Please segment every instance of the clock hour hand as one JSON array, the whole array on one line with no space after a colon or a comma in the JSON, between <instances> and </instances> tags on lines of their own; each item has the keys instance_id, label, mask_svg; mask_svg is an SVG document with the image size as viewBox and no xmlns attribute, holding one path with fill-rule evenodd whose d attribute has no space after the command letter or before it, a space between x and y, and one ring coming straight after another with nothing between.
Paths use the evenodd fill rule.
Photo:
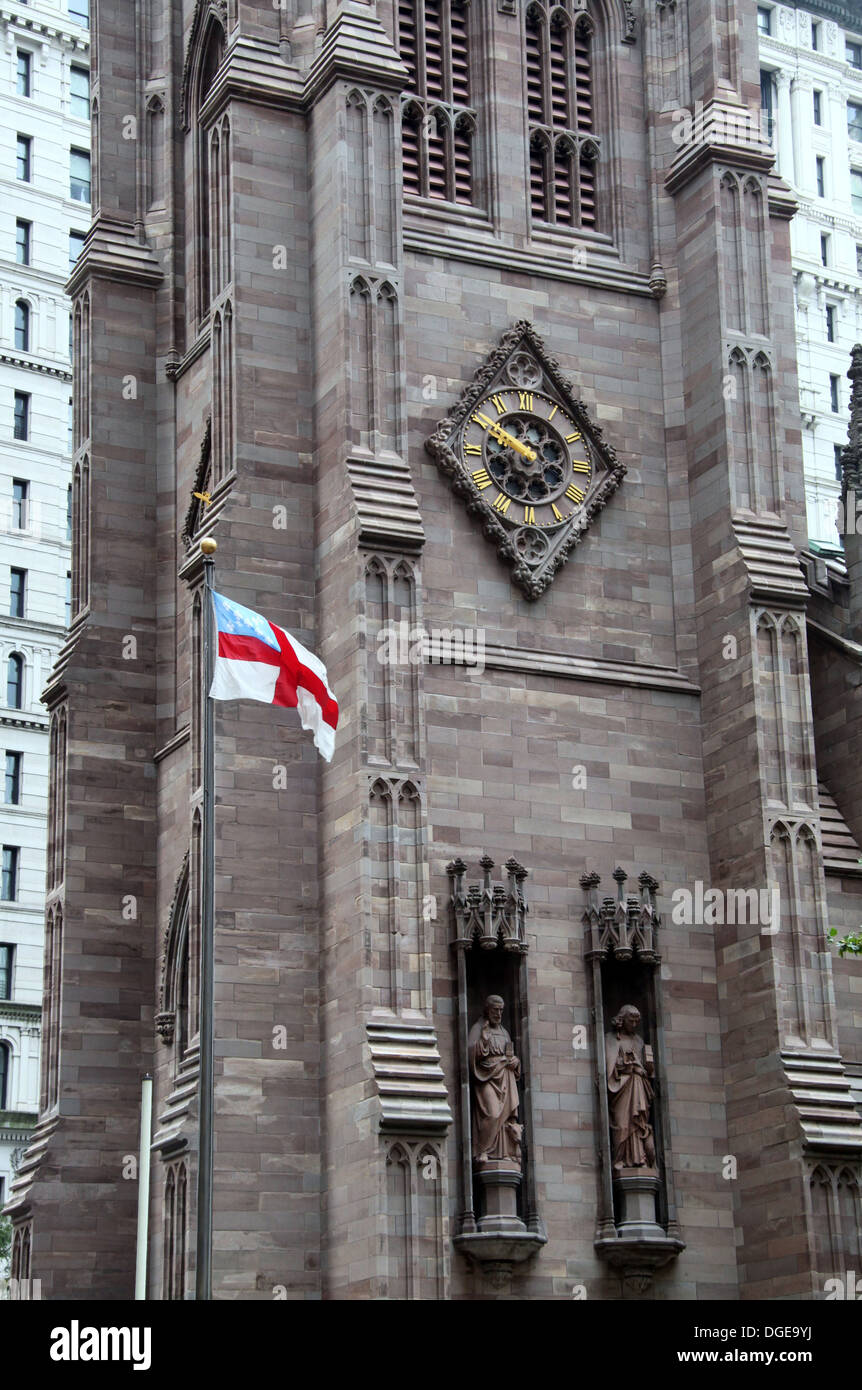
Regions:
<instances>
[{"instance_id":1,"label":"clock hour hand","mask_svg":"<svg viewBox=\"0 0 862 1390\"><path fill-rule=\"evenodd\" d=\"M535 451L517 439L499 425L493 425L489 430L490 434L505 446L510 448L531 462L535 461L537 456Z\"/></svg>"}]
</instances>

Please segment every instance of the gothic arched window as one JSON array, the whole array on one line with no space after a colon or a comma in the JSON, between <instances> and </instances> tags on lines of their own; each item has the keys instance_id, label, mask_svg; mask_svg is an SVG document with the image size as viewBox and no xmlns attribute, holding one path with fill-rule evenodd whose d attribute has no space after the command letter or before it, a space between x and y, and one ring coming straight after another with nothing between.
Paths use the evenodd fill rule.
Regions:
<instances>
[{"instance_id":1,"label":"gothic arched window","mask_svg":"<svg viewBox=\"0 0 862 1390\"><path fill-rule=\"evenodd\" d=\"M525 38L530 155L531 210L535 221L556 226L597 230L595 165L599 146L595 139L591 55L592 21L585 11L575 9L571 0L563 0L557 4L530 3L527 9Z\"/></svg>"},{"instance_id":2,"label":"gothic arched window","mask_svg":"<svg viewBox=\"0 0 862 1390\"><path fill-rule=\"evenodd\" d=\"M223 29L217 21L212 20L200 56L194 89L194 114L196 178L195 182L196 206L195 210L198 259L197 271L198 317L203 321L209 308L211 296L212 215L210 182L211 176L209 132L204 128L200 113L224 55L225 38Z\"/></svg>"},{"instance_id":3,"label":"gothic arched window","mask_svg":"<svg viewBox=\"0 0 862 1390\"><path fill-rule=\"evenodd\" d=\"M399 0L398 35L400 55L409 72L409 88L402 105L403 184L405 193L469 205L473 202L475 110L471 106L471 71L469 25L469 0Z\"/></svg>"}]
</instances>

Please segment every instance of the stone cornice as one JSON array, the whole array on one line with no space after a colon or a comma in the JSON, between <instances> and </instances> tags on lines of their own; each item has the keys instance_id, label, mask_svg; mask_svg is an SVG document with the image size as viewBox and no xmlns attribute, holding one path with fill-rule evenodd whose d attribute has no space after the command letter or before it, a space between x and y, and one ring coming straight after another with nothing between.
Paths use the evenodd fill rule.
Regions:
<instances>
[{"instance_id":1,"label":"stone cornice","mask_svg":"<svg viewBox=\"0 0 862 1390\"><path fill-rule=\"evenodd\" d=\"M30 729L42 732L46 732L49 727L47 717L40 719L21 717L16 717L12 715L0 714L0 727L11 727L25 729Z\"/></svg>"},{"instance_id":2,"label":"stone cornice","mask_svg":"<svg viewBox=\"0 0 862 1390\"><path fill-rule=\"evenodd\" d=\"M72 372L64 368L33 360L29 357L21 356L0 351L0 363L58 378L64 381L71 382L73 378Z\"/></svg>"},{"instance_id":3,"label":"stone cornice","mask_svg":"<svg viewBox=\"0 0 862 1390\"><path fill-rule=\"evenodd\" d=\"M172 381L178 381L188 368L209 348L211 336L209 321L188 349L182 358L175 356L168 359L165 363L165 376Z\"/></svg>"},{"instance_id":4,"label":"stone cornice","mask_svg":"<svg viewBox=\"0 0 862 1390\"><path fill-rule=\"evenodd\" d=\"M794 9L801 9L821 15L833 21L853 34L862 35L862 14L854 10L853 5L840 3L840 0L780 0L784 4Z\"/></svg>"},{"instance_id":5,"label":"stone cornice","mask_svg":"<svg viewBox=\"0 0 862 1390\"><path fill-rule=\"evenodd\" d=\"M150 248L138 240L133 225L100 215L93 224L66 287L67 294L74 298L92 279L103 279L155 288L163 281L163 273L157 260Z\"/></svg>"},{"instance_id":6,"label":"stone cornice","mask_svg":"<svg viewBox=\"0 0 862 1390\"><path fill-rule=\"evenodd\" d=\"M297 69L284 61L277 44L260 39L252 40L239 36L230 46L200 112L201 121L206 125L217 119L232 99L244 100L257 104L302 112L305 108L303 79Z\"/></svg>"},{"instance_id":7,"label":"stone cornice","mask_svg":"<svg viewBox=\"0 0 862 1390\"><path fill-rule=\"evenodd\" d=\"M594 266L574 264L570 246L566 256L555 256L547 249L535 246L527 250L520 250L482 239L478 235L469 238L453 234L451 227L435 228L421 227L410 221L408 214L405 218L404 250L430 256L438 256L520 272L524 274L588 285L605 290L616 290L653 297L653 290L647 276L622 267L604 264ZM580 247L588 244L572 242ZM601 247L596 247L597 254L601 254Z\"/></svg>"},{"instance_id":8,"label":"stone cornice","mask_svg":"<svg viewBox=\"0 0 862 1390\"><path fill-rule=\"evenodd\" d=\"M509 647L493 642L484 646L484 669L521 673L531 677L540 676L675 692L689 696L700 696L700 687L689 680L678 669L635 662L625 662L570 655L544 650ZM427 636L423 642L423 660L430 665L451 665L470 670L470 664L458 650L457 642L450 647L439 641L432 642Z\"/></svg>"},{"instance_id":9,"label":"stone cornice","mask_svg":"<svg viewBox=\"0 0 862 1390\"><path fill-rule=\"evenodd\" d=\"M0 1000L0 1021L7 1022L39 1023L41 1019L42 1009L40 1004L32 1004L21 1001L5 1000Z\"/></svg>"},{"instance_id":10,"label":"stone cornice","mask_svg":"<svg viewBox=\"0 0 862 1390\"><path fill-rule=\"evenodd\" d=\"M684 143L669 169L665 179L666 191L675 196L708 165L720 164L735 170L747 170L764 175L769 175L775 160L775 150L760 140L745 140L738 138L741 127L752 120L752 112L738 104L713 100L697 113L694 123L694 137Z\"/></svg>"},{"instance_id":11,"label":"stone cornice","mask_svg":"<svg viewBox=\"0 0 862 1390\"><path fill-rule=\"evenodd\" d=\"M156 751L153 757L153 761L158 764L188 742L190 737L190 726L187 724L177 731L174 735L163 747Z\"/></svg>"},{"instance_id":12,"label":"stone cornice","mask_svg":"<svg viewBox=\"0 0 862 1390\"><path fill-rule=\"evenodd\" d=\"M341 11L324 37L322 48L312 64L306 83L306 100L313 104L338 79L373 85L375 88L401 92L408 83L408 73L382 25L368 7L353 0L344 0Z\"/></svg>"},{"instance_id":13,"label":"stone cornice","mask_svg":"<svg viewBox=\"0 0 862 1390\"><path fill-rule=\"evenodd\" d=\"M372 86L377 90L400 92L408 83L408 73L380 22L367 7L352 0L345 0L341 11L322 39L322 45L306 76L285 60L276 42L237 36L230 45L200 112L201 123L208 125L218 119L232 99L304 113L338 79Z\"/></svg>"},{"instance_id":14,"label":"stone cornice","mask_svg":"<svg viewBox=\"0 0 862 1390\"><path fill-rule=\"evenodd\" d=\"M55 20L47 21L36 13L16 7L0 6L0 25L7 29L11 26L17 31L28 32L42 39L56 39L73 50L89 53L90 47L90 39L89 30L77 25L63 25Z\"/></svg>"}]
</instances>

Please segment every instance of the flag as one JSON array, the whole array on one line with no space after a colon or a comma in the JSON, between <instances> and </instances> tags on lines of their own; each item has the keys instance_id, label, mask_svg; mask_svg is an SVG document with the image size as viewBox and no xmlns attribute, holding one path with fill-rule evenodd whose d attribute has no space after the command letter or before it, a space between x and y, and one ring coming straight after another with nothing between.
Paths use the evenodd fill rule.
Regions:
<instances>
[{"instance_id":1,"label":"flag","mask_svg":"<svg viewBox=\"0 0 862 1390\"><path fill-rule=\"evenodd\" d=\"M224 700L246 698L284 707L297 708L303 728L312 732L315 746L327 761L331 761L338 718L338 704L328 684L326 669L318 659L285 631L255 612L212 591L216 636L214 675L209 697Z\"/></svg>"}]
</instances>

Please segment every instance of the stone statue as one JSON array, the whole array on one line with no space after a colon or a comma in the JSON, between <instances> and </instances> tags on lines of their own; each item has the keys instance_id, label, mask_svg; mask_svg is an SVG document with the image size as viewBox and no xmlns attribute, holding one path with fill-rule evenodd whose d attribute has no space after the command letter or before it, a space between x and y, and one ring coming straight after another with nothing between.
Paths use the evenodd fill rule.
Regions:
<instances>
[{"instance_id":1,"label":"stone statue","mask_svg":"<svg viewBox=\"0 0 862 1390\"><path fill-rule=\"evenodd\" d=\"M639 1010L633 1005L624 1005L612 1022L612 1031L606 1035L607 1081L610 1105L614 1170L655 1167L655 1147L652 1127L650 1123L650 1109L654 1094L651 1080L655 1073L653 1052L637 1031L641 1018Z\"/></svg>"},{"instance_id":2,"label":"stone statue","mask_svg":"<svg viewBox=\"0 0 862 1390\"><path fill-rule=\"evenodd\" d=\"M472 1087L472 1149L476 1164L505 1160L520 1169L522 1127L517 1121L519 1102L517 1081L521 1073L521 1065L514 1053L510 1036L501 1023L505 1001L499 996L490 994L485 1001L482 1019L474 1024L468 1039L468 1050Z\"/></svg>"}]
</instances>

